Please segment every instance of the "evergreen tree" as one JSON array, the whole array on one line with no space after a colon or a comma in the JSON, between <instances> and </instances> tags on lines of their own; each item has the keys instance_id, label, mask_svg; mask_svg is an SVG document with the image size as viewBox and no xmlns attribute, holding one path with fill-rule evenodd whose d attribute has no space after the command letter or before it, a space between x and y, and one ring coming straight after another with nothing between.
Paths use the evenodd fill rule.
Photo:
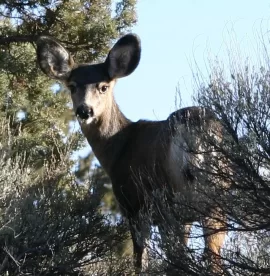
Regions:
<instances>
[{"instance_id":1,"label":"evergreen tree","mask_svg":"<svg viewBox=\"0 0 270 276\"><path fill-rule=\"evenodd\" d=\"M77 132L69 131L75 129L71 124L74 120L73 112L70 105L69 95L63 86L52 81L42 74L36 65L35 39L40 35L51 35L65 44L78 62L94 62L106 55L113 41L123 33L127 31L136 23L135 0L126 0L115 2L106 0L97 1L0 1L0 43L1 47L0 58L0 116L9 118L12 135L19 136L12 148L14 153L24 151L27 155L28 161L35 165L37 174L42 171L44 162L51 160L51 155L59 159L59 148L65 147L66 140L71 136L76 136L71 149L71 154L83 146L85 139ZM88 173L94 158L85 157L79 163L77 177L84 179ZM116 207L115 202L111 201L112 196L108 194L107 199L108 206ZM52 140L49 133L52 131L57 133L56 141ZM109 182L103 172L104 181ZM106 190L112 190L107 186Z\"/></svg>"},{"instance_id":2,"label":"evergreen tree","mask_svg":"<svg viewBox=\"0 0 270 276\"><path fill-rule=\"evenodd\" d=\"M57 157L57 151L47 134L49 129L56 129L59 133L58 143L64 145L63 136L67 135L69 128L69 123L74 117L69 105L69 95L65 92L65 88L56 85L42 74L36 65L35 41L38 35L50 35L65 43L69 50L78 62L93 62L107 54L111 42L124 32L128 30L136 21L135 5L136 1L132 0L124 0L116 3L114 9L111 1L106 0L100 1L0 1L0 43L1 47L0 58L0 79L1 117L9 117L13 134L20 137L17 151L23 148L29 155L37 168L41 168L44 161L49 159L52 152ZM74 151L80 144L74 143Z\"/></svg>"},{"instance_id":3,"label":"evergreen tree","mask_svg":"<svg viewBox=\"0 0 270 276\"><path fill-rule=\"evenodd\" d=\"M56 1L50 0L18 1L0 0L0 115L1 119L0 144L1 167L0 184L1 201L0 212L0 274L22 275L26 273L34 275L83 275L122 275L127 266L122 266L114 258L115 246L120 247L126 237L126 230L124 226L111 225L111 218L107 217L109 207L117 210L108 179L99 166L95 166L92 153L85 158L81 158L74 174L74 163L71 156L85 145L85 139L74 127L75 120L70 103L70 97L65 88L60 84L50 80L41 72L36 63L35 41L39 35L51 35L64 44L78 62L96 62L107 54L113 41L126 32L136 23L135 0L122 0L117 2L108 0L78 1L68 0Z\"/></svg>"}]
</instances>

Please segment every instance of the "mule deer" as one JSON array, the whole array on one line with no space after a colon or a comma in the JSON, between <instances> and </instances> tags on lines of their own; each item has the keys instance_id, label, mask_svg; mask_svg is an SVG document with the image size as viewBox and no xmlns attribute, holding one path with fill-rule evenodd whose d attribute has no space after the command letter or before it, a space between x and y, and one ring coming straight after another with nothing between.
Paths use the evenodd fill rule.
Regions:
<instances>
[{"instance_id":1,"label":"mule deer","mask_svg":"<svg viewBox=\"0 0 270 276\"><path fill-rule=\"evenodd\" d=\"M131 74L139 64L141 51L140 40L136 35L128 34L119 39L109 53L104 63L94 64L75 64L69 52L59 43L54 39L44 36L40 37L37 42L37 55L39 65L43 72L52 78L62 81L70 89L74 111L79 121L82 130L97 158L111 179L114 193L123 214L129 221L134 250L134 263L137 271L141 271L145 235L136 235L142 232L142 222L138 213L147 207L146 195L150 195L157 188L170 190L174 194L187 194L190 201L194 200L192 185L199 182L192 174L191 164L194 158L192 153L185 149L186 143L184 138L186 133L192 134L192 128L201 121L213 121L213 117L208 115L212 113L200 107L190 107L178 110L169 116L167 120L159 121L145 121L131 122L120 110L114 98L113 91L117 79ZM225 233L216 231L223 226L222 222L205 217L203 219L204 225L208 226L205 231L207 233L206 246L214 255L219 256ZM187 235L192 222L199 219L196 215L184 221Z\"/></svg>"}]
</instances>

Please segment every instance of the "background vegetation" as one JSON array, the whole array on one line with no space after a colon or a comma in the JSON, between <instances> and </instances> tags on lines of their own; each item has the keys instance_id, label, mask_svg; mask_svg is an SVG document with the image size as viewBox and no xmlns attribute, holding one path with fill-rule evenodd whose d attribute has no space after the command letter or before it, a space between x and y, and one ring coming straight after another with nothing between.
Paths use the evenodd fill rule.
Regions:
<instances>
[{"instance_id":1,"label":"background vegetation","mask_svg":"<svg viewBox=\"0 0 270 276\"><path fill-rule=\"evenodd\" d=\"M92 62L104 58L113 42L136 23L135 0L127 0L115 2L106 0L98 1L0 1L0 102L1 132L0 136L1 158L0 192L1 196L0 217L0 274L9 275L121 275L126 266L120 266L121 261L114 261L117 254L122 254L121 247L127 236L125 226L107 216L117 210L111 191L110 182L100 167L95 165L92 154L74 162L74 154L84 146L84 139L74 124L74 119L68 94L64 87L48 79L39 69L36 62L35 40L40 35L51 35L64 43L78 62Z\"/></svg>"},{"instance_id":2,"label":"background vegetation","mask_svg":"<svg viewBox=\"0 0 270 276\"><path fill-rule=\"evenodd\" d=\"M61 85L49 80L38 68L36 63L35 40L41 34L54 36L65 45L78 61L97 61L105 56L112 43L121 35L129 31L136 22L135 0L123 0L118 2L106 0L93 1L49 0L17 1L1 0L0 5L0 194L0 275L132 275L129 237L125 223L121 220L112 193L109 179L95 162L93 154L74 160L75 153L84 146L84 139L74 125L74 120L67 91ZM215 197L210 193L206 203L209 207L217 206L229 215L229 219L226 223L228 237L222 255L224 265L220 274L231 275L270 275L270 191L269 176L270 154L270 83L269 64L265 57L266 65L256 69L249 64L225 69L220 63L216 62L208 79L196 78L197 86L194 99L195 103L212 109L224 126L222 142L216 140L202 129L195 129L206 147L217 152L216 158L208 160L206 168L193 168L205 185L201 193L215 189ZM156 228L152 228L152 243L149 247L150 261L147 273L152 275L210 275L209 266L202 254L203 245L201 225L194 225L188 249L181 244L182 225L183 207L202 212L198 207L178 201L174 210L168 210L165 200L162 207L166 217L168 235L166 242L162 241ZM218 188L220 183L229 183L226 187ZM228 165L228 169L218 165L222 162Z\"/></svg>"}]
</instances>

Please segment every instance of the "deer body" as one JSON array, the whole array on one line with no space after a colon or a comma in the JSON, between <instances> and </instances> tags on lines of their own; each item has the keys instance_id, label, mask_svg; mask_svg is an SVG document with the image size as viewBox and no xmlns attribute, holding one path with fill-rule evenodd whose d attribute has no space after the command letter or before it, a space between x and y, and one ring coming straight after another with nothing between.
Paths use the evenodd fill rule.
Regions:
<instances>
[{"instance_id":1,"label":"deer body","mask_svg":"<svg viewBox=\"0 0 270 276\"><path fill-rule=\"evenodd\" d=\"M191 202L195 200L197 196L194 191L197 181L192 174L190 166L196 161L195 155L188 151L188 142L186 134L190 133L194 123L200 123L202 109L198 107L192 107L178 110L169 116L167 120L159 121L144 121L132 122L123 115L114 99L113 90L117 78L126 76L134 71L140 61L140 40L135 36L130 34L121 38L112 49L104 63L91 65L87 64L75 65L68 51L56 41L47 37L41 37L37 42L38 61L42 70L49 76L62 81L70 89L74 110L79 120L83 132L97 158L111 179L114 192L123 214L129 221L134 247L135 265L140 271L145 237L138 238L137 232L142 230L142 224L138 215L140 211L147 207L148 198L155 189L167 190L173 194L178 193L182 194L186 200ZM224 239L224 234L214 234L206 240L206 244L215 254L219 254L220 248ZM201 219L194 214L187 214L185 224L189 224L196 220ZM215 228L217 223L210 224Z\"/></svg>"},{"instance_id":2,"label":"deer body","mask_svg":"<svg viewBox=\"0 0 270 276\"><path fill-rule=\"evenodd\" d=\"M122 211L126 216L131 217L137 215L138 211L142 209L145 201L143 197L145 192L151 192L153 189L153 177L160 180L158 186L165 185L174 191L183 193L191 199L192 194L187 195L189 181L185 175L185 171L188 170L190 160L192 157L188 153L184 152L180 145L176 145L170 129L169 120L150 122L152 121L144 121L132 122L125 118L121 111L117 110L116 115L119 119L119 113L123 117L117 129L110 123L111 131L109 128L107 134L104 138L103 132L97 135L98 131L86 128L82 125L82 130L96 156L112 181L113 189L115 195ZM140 188L144 189L141 193L138 192ZM99 129L103 126L99 124ZM140 187L140 182L144 184Z\"/></svg>"}]
</instances>

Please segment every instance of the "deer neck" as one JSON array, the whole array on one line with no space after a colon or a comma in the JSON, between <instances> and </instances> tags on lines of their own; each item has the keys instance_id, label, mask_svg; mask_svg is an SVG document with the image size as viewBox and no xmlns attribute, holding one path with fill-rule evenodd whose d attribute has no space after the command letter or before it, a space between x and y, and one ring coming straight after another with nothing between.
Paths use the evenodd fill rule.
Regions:
<instances>
[{"instance_id":1,"label":"deer neck","mask_svg":"<svg viewBox=\"0 0 270 276\"><path fill-rule=\"evenodd\" d=\"M112 168L114 164L126 143L128 139L129 135L128 126L132 124L132 122L124 116L113 97L111 103L110 101L110 106L107 106L106 111L99 117L95 123L88 126L82 126L82 130L88 141L95 155L102 166L109 175Z\"/></svg>"}]
</instances>

